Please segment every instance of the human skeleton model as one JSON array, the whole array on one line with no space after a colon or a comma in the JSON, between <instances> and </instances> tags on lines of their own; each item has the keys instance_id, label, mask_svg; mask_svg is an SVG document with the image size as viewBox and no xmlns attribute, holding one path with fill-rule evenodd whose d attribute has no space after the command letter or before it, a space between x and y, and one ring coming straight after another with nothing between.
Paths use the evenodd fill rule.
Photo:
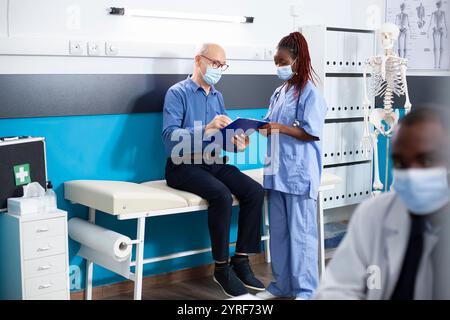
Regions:
<instances>
[{"instance_id":1,"label":"human skeleton model","mask_svg":"<svg viewBox=\"0 0 450 320\"><path fill-rule=\"evenodd\" d=\"M428 37L430 37L430 32L432 27L433 33L433 46L435 69L441 69L441 63L444 50L444 32L448 37L448 31L447 27L445 11L441 9L442 5L442 1L440 0L436 2L437 10L433 12L430 19L430 23L428 31Z\"/></svg>"},{"instance_id":2,"label":"human skeleton model","mask_svg":"<svg viewBox=\"0 0 450 320\"><path fill-rule=\"evenodd\" d=\"M403 2L400 6L401 11L396 17L396 25L399 27L400 31L398 37L398 53L400 57L405 58L406 58L407 50L407 38L409 34L409 30L411 29L408 13L407 15L405 12L406 5Z\"/></svg>"},{"instance_id":3,"label":"human skeleton model","mask_svg":"<svg viewBox=\"0 0 450 320\"><path fill-rule=\"evenodd\" d=\"M425 8L421 2L420 5L420 6L416 8L417 12L418 21L418 25L419 29L422 29L425 25L426 21L425 20L426 13L425 12Z\"/></svg>"},{"instance_id":4,"label":"human skeleton model","mask_svg":"<svg viewBox=\"0 0 450 320\"><path fill-rule=\"evenodd\" d=\"M411 103L410 103L406 77L407 65L407 60L403 58L396 56L393 51L395 42L400 32L399 28L395 24L387 23L380 28L379 33L384 51L383 55L373 57L366 61L364 65L364 133L362 144L366 157L372 149L374 156L374 182L373 184L374 194L379 194L384 187L380 179L378 155L378 136L381 134L388 139L392 136L393 130L397 124L399 119L399 113L393 111L394 94L398 96L405 95L406 101L404 106L407 114L411 109ZM369 113L369 107L371 103L369 99L369 94L375 96L384 97L384 108L375 108ZM385 182L387 187L387 166L386 164ZM367 74L371 74L369 87L368 85ZM373 131L371 134L370 125L374 127ZM386 162L388 158L386 154Z\"/></svg>"}]
</instances>

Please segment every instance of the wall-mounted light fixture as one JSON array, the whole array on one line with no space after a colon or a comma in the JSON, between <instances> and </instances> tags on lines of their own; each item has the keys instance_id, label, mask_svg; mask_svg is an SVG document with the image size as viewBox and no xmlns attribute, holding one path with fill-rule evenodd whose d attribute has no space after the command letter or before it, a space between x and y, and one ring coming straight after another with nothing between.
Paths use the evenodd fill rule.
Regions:
<instances>
[{"instance_id":1,"label":"wall-mounted light fixture","mask_svg":"<svg viewBox=\"0 0 450 320\"><path fill-rule=\"evenodd\" d=\"M109 7L109 15L121 15L139 17L163 18L189 20L208 21L222 22L237 23L253 23L255 17L239 16L228 16L220 15L200 14L181 12L162 11L158 11L135 9L129 9L114 7Z\"/></svg>"}]
</instances>

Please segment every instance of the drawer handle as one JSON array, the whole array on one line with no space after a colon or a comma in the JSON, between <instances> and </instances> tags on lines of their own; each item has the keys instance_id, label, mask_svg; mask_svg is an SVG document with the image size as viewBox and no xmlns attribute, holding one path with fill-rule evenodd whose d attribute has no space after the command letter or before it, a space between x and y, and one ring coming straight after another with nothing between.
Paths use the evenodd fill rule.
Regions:
<instances>
[{"instance_id":1,"label":"drawer handle","mask_svg":"<svg viewBox=\"0 0 450 320\"><path fill-rule=\"evenodd\" d=\"M51 269L53 267L50 265L43 265L45 266L41 266L37 269L40 271L43 271Z\"/></svg>"},{"instance_id":2,"label":"drawer handle","mask_svg":"<svg viewBox=\"0 0 450 320\"><path fill-rule=\"evenodd\" d=\"M49 229L47 228L40 228L42 229L37 229L37 233L44 233L49 231Z\"/></svg>"},{"instance_id":3,"label":"drawer handle","mask_svg":"<svg viewBox=\"0 0 450 320\"><path fill-rule=\"evenodd\" d=\"M42 252L51 250L53 248L50 246L46 247L42 247L37 249L38 252Z\"/></svg>"},{"instance_id":4,"label":"drawer handle","mask_svg":"<svg viewBox=\"0 0 450 320\"><path fill-rule=\"evenodd\" d=\"M51 284L43 284L45 285L41 285L37 288L40 290L51 288L53 285Z\"/></svg>"}]
</instances>

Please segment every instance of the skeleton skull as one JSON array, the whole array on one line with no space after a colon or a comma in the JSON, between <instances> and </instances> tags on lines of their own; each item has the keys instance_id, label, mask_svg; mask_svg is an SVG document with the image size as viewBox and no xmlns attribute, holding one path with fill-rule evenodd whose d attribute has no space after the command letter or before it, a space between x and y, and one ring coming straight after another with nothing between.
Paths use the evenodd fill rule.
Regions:
<instances>
[{"instance_id":1,"label":"skeleton skull","mask_svg":"<svg viewBox=\"0 0 450 320\"><path fill-rule=\"evenodd\" d=\"M379 34L381 38L382 46L385 50L391 50L394 48L395 42L398 37L400 33L398 26L392 23L386 23L381 26L379 30Z\"/></svg>"}]
</instances>

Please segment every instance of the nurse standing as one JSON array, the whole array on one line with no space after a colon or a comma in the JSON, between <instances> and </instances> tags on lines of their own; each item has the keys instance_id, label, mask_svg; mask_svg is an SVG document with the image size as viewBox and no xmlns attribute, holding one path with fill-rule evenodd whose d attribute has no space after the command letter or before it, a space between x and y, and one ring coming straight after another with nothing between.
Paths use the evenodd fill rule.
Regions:
<instances>
[{"instance_id":1,"label":"nurse standing","mask_svg":"<svg viewBox=\"0 0 450 320\"><path fill-rule=\"evenodd\" d=\"M294 297L300 299L311 299L318 284L318 236L316 215L318 191L322 171L321 146L322 131L327 110L325 100L315 85L315 73L312 66L307 42L301 33L295 32L285 37L279 42L274 59L279 78L285 82L281 87L277 88L270 101L270 107L266 118L270 123L261 128L260 132L268 137L268 159L264 173L264 187L269 190L269 202L271 231L270 246L272 256L272 271L274 280L265 291L258 294L260 298L268 299L279 297Z\"/></svg>"}]
</instances>

